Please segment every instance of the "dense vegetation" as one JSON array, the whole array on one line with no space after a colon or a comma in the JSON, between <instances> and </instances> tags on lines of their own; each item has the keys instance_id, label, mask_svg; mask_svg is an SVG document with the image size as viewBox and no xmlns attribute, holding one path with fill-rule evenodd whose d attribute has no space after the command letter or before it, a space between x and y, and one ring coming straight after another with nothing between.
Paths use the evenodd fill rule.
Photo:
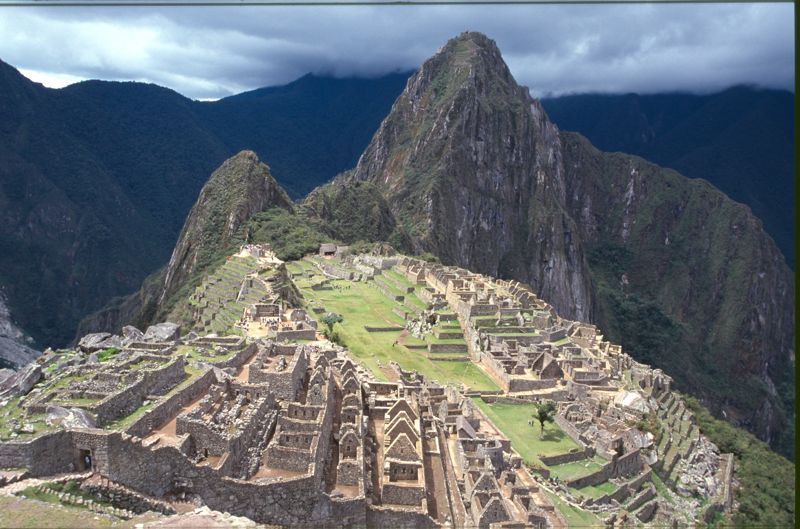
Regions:
<instances>
[{"instance_id":1,"label":"dense vegetation","mask_svg":"<svg viewBox=\"0 0 800 529\"><path fill-rule=\"evenodd\" d=\"M602 95L590 94L566 96L542 100L542 104L550 117L561 129L580 132L601 150L635 154L666 167L674 168L686 176L708 180L736 201L747 204L764 223L766 231L774 238L790 266L794 267L794 95L787 91L759 89L739 86L711 95L669 94L641 95Z\"/></svg>"},{"instance_id":2,"label":"dense vegetation","mask_svg":"<svg viewBox=\"0 0 800 529\"><path fill-rule=\"evenodd\" d=\"M349 244L359 241L388 241L397 251L409 251L411 243L404 229L396 223L395 218L376 184L368 182L356 182L346 183L340 178L328 185L317 189L302 202L301 213L328 236Z\"/></svg>"},{"instance_id":3,"label":"dense vegetation","mask_svg":"<svg viewBox=\"0 0 800 529\"><path fill-rule=\"evenodd\" d=\"M286 261L297 260L309 253L314 253L318 250L321 243L331 241L330 237L324 234L302 217L280 208L271 208L254 216L246 225L243 231L242 240L255 243L268 243L279 258Z\"/></svg>"},{"instance_id":4,"label":"dense vegetation","mask_svg":"<svg viewBox=\"0 0 800 529\"><path fill-rule=\"evenodd\" d=\"M13 68L0 62L0 193L0 282L6 289L14 318L42 347L65 344L73 338L79 319L115 298L136 290L145 278L168 260L177 236L208 175L227 158L244 148L254 150L272 167L275 178L296 198L353 165L405 83L408 74L398 73L375 79L338 79L308 75L285 86L259 90L213 102L194 102L168 89L140 83L86 81L55 91L29 81Z\"/></svg>"},{"instance_id":5,"label":"dense vegetation","mask_svg":"<svg viewBox=\"0 0 800 529\"><path fill-rule=\"evenodd\" d=\"M717 445L722 453L733 453L735 457L735 477L740 484L734 498L739 507L732 520L734 527L760 527L787 528L795 526L795 465L773 451L764 443L755 438L752 434L737 428L724 421L717 420L693 397L683 396L687 405L696 416L701 432Z\"/></svg>"}]
</instances>

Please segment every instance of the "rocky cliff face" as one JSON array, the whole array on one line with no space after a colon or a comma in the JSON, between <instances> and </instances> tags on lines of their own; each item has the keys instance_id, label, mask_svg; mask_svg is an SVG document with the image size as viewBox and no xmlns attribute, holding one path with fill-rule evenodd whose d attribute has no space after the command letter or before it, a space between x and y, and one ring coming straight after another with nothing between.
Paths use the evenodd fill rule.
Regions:
<instances>
[{"instance_id":1,"label":"rocky cliff face","mask_svg":"<svg viewBox=\"0 0 800 529\"><path fill-rule=\"evenodd\" d=\"M675 374L678 385L702 397L714 409L773 443L790 422L790 406L779 397L793 394L792 366L794 325L793 278L783 258L751 212L702 180L692 180L629 155L600 153L578 134L560 133L526 89L516 84L493 41L477 33L465 33L449 42L412 77L353 171L338 178L340 182L370 182L381 190L399 226L406 231L415 250L432 252L448 263L529 283L537 293L567 317L597 322L606 333L635 356Z\"/></svg>"},{"instance_id":2,"label":"rocky cliff face","mask_svg":"<svg viewBox=\"0 0 800 529\"><path fill-rule=\"evenodd\" d=\"M561 142L557 128L548 121L539 103L531 98L527 90L516 84L494 43L481 34L467 33L451 41L423 66L409 81L349 179L372 182L384 189L385 196L418 251L430 251L445 261L493 275L512 276L525 280L567 317L584 320L591 319L593 302L590 276L580 239L574 236L577 227L564 208L566 197Z\"/></svg>"},{"instance_id":3,"label":"rocky cliff face","mask_svg":"<svg viewBox=\"0 0 800 529\"><path fill-rule=\"evenodd\" d=\"M23 366L35 359L40 353L31 347L32 339L25 334L14 322L1 289L0 292L0 368L17 367Z\"/></svg>"},{"instance_id":4,"label":"rocky cliff face","mask_svg":"<svg viewBox=\"0 0 800 529\"><path fill-rule=\"evenodd\" d=\"M788 452L793 393L794 279L779 249L747 207L733 201L704 180L691 180L630 155L601 153L579 134L562 133L567 187L567 209L577 221L578 235L587 247L598 309L595 319L609 335L641 359L664 367L682 387L700 396L714 410Z\"/></svg>"}]
</instances>

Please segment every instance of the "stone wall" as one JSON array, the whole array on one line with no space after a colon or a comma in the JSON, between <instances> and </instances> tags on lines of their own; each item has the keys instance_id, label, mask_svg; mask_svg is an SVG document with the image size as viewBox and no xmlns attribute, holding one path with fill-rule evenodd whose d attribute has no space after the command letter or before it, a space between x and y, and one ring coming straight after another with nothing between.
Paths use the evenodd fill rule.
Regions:
<instances>
[{"instance_id":1,"label":"stone wall","mask_svg":"<svg viewBox=\"0 0 800 529\"><path fill-rule=\"evenodd\" d=\"M582 447L585 447L585 444L581 438L581 433L572 422L568 420L562 415L557 413L554 419L555 423L577 444Z\"/></svg>"},{"instance_id":2,"label":"stone wall","mask_svg":"<svg viewBox=\"0 0 800 529\"><path fill-rule=\"evenodd\" d=\"M251 343L246 347L242 349L226 360L218 363L213 364L220 369L233 368L239 369L256 351L257 347L255 343Z\"/></svg>"},{"instance_id":3,"label":"stone wall","mask_svg":"<svg viewBox=\"0 0 800 529\"><path fill-rule=\"evenodd\" d=\"M287 347L291 347L291 351L296 351L295 355L288 365L286 370L279 372L266 372L251 368L248 374L248 382L252 384L268 384L270 389L277 398L284 400L294 401L302 385L308 365L308 359L304 350L299 350L298 346L284 346L284 351ZM281 345L276 345L275 348L280 353L281 349Z\"/></svg>"},{"instance_id":4,"label":"stone wall","mask_svg":"<svg viewBox=\"0 0 800 529\"><path fill-rule=\"evenodd\" d=\"M29 441L11 441L0 444L0 468L26 468L33 477L72 471L71 467L75 462L75 455L71 447L72 434L67 431L62 430L55 432L41 435Z\"/></svg>"},{"instance_id":5,"label":"stone wall","mask_svg":"<svg viewBox=\"0 0 800 529\"><path fill-rule=\"evenodd\" d=\"M630 512L633 512L656 495L655 489L652 484L649 484L627 504L625 508Z\"/></svg>"},{"instance_id":6,"label":"stone wall","mask_svg":"<svg viewBox=\"0 0 800 529\"><path fill-rule=\"evenodd\" d=\"M542 463L548 466L560 465L593 457L594 455L594 451L591 447L587 447L582 450L573 449L575 450L569 452L550 456L540 455L538 457Z\"/></svg>"},{"instance_id":7,"label":"stone wall","mask_svg":"<svg viewBox=\"0 0 800 529\"><path fill-rule=\"evenodd\" d=\"M612 476L613 464L608 462L599 469L592 473L581 477L566 481L567 486L575 488L582 488L588 486L594 486L609 480Z\"/></svg>"},{"instance_id":8,"label":"stone wall","mask_svg":"<svg viewBox=\"0 0 800 529\"><path fill-rule=\"evenodd\" d=\"M385 482L382 487L381 496L382 503L399 505L418 506L425 500L425 489L423 485L415 486L405 484L401 485L389 482Z\"/></svg>"},{"instance_id":9,"label":"stone wall","mask_svg":"<svg viewBox=\"0 0 800 529\"><path fill-rule=\"evenodd\" d=\"M312 340L316 338L316 329L304 329L302 330L293 330L277 331L275 335L275 341L280 341Z\"/></svg>"},{"instance_id":10,"label":"stone wall","mask_svg":"<svg viewBox=\"0 0 800 529\"><path fill-rule=\"evenodd\" d=\"M643 463L638 449L617 457L616 457L596 471L588 475L582 477L566 481L567 485L574 488L581 488L596 485L604 482L613 477L617 477L629 475L637 473L642 469Z\"/></svg>"},{"instance_id":11,"label":"stone wall","mask_svg":"<svg viewBox=\"0 0 800 529\"><path fill-rule=\"evenodd\" d=\"M142 447L141 443L123 439L119 434L110 434L108 438L111 465L103 475L142 493L158 497L178 488L198 494L210 508L253 519L261 523L284 524L293 525L327 520L330 510L322 505L318 477L310 476L276 482L249 482L222 476L207 466L196 466L177 449L170 446L160 447L152 450ZM152 472L157 467L160 472Z\"/></svg>"},{"instance_id":12,"label":"stone wall","mask_svg":"<svg viewBox=\"0 0 800 529\"><path fill-rule=\"evenodd\" d=\"M364 471L363 457L358 456L358 457L351 459L340 459L337 468L337 483L345 485L358 485L362 479Z\"/></svg>"},{"instance_id":13,"label":"stone wall","mask_svg":"<svg viewBox=\"0 0 800 529\"><path fill-rule=\"evenodd\" d=\"M367 527L372 528L415 529L434 529L438 526L431 517L421 512L417 512L408 510L397 510L382 506L368 505L366 515Z\"/></svg>"},{"instance_id":14,"label":"stone wall","mask_svg":"<svg viewBox=\"0 0 800 529\"><path fill-rule=\"evenodd\" d=\"M209 369L185 388L169 397L169 398L147 412L124 431L133 436L143 437L177 415L179 410L198 398L202 394L206 393L211 384L217 381L213 371Z\"/></svg>"},{"instance_id":15,"label":"stone wall","mask_svg":"<svg viewBox=\"0 0 800 529\"><path fill-rule=\"evenodd\" d=\"M363 495L356 498L329 498L324 495L324 501L330 505L330 514L328 519L333 521L330 523L343 527L366 527L367 523L367 502Z\"/></svg>"},{"instance_id":16,"label":"stone wall","mask_svg":"<svg viewBox=\"0 0 800 529\"><path fill-rule=\"evenodd\" d=\"M615 460L613 473L614 477L631 475L637 473L642 469L643 463L640 455L640 451L637 449L624 454Z\"/></svg>"},{"instance_id":17,"label":"stone wall","mask_svg":"<svg viewBox=\"0 0 800 529\"><path fill-rule=\"evenodd\" d=\"M503 370L501 374L505 374L505 377L500 377L507 385L509 392L533 391L552 388L556 386L559 380L555 379L551 379L539 380L517 376L509 375Z\"/></svg>"},{"instance_id":18,"label":"stone wall","mask_svg":"<svg viewBox=\"0 0 800 529\"><path fill-rule=\"evenodd\" d=\"M139 408L148 395L161 393L179 383L184 376L184 357L178 357L161 368L150 370L142 370L140 380L109 396L87 409L95 413L98 426L102 426L118 418L126 416Z\"/></svg>"},{"instance_id":19,"label":"stone wall","mask_svg":"<svg viewBox=\"0 0 800 529\"><path fill-rule=\"evenodd\" d=\"M440 344L428 343L428 351L433 354L440 353L462 353L467 352L466 344Z\"/></svg>"},{"instance_id":20,"label":"stone wall","mask_svg":"<svg viewBox=\"0 0 800 529\"><path fill-rule=\"evenodd\" d=\"M381 332L395 332L403 330L403 327L398 325L384 326L375 326L363 325L364 329L368 332L372 333Z\"/></svg>"}]
</instances>

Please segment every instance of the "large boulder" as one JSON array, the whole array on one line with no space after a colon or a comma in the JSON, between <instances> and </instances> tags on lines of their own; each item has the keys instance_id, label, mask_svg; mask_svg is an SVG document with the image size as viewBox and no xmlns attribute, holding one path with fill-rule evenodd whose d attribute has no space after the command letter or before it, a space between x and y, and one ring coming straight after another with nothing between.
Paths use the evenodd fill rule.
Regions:
<instances>
[{"instance_id":1,"label":"large boulder","mask_svg":"<svg viewBox=\"0 0 800 529\"><path fill-rule=\"evenodd\" d=\"M0 382L0 397L12 397L27 394L42 377L42 370L40 365L31 363Z\"/></svg>"},{"instance_id":2,"label":"large boulder","mask_svg":"<svg viewBox=\"0 0 800 529\"><path fill-rule=\"evenodd\" d=\"M180 339L180 325L169 322L165 322L149 326L144 335L144 341L153 342L165 342L176 341Z\"/></svg>"},{"instance_id":3,"label":"large boulder","mask_svg":"<svg viewBox=\"0 0 800 529\"><path fill-rule=\"evenodd\" d=\"M0 386L6 380L12 376L16 373L14 370L6 368L2 368L4 369L0 369Z\"/></svg>"},{"instance_id":4,"label":"large boulder","mask_svg":"<svg viewBox=\"0 0 800 529\"><path fill-rule=\"evenodd\" d=\"M98 345L111 336L111 333L101 332L98 333L91 333L86 335L79 340L78 346L82 351L90 353L102 349L103 348Z\"/></svg>"},{"instance_id":5,"label":"large boulder","mask_svg":"<svg viewBox=\"0 0 800 529\"><path fill-rule=\"evenodd\" d=\"M110 348L123 348L123 341L121 337L117 335L112 335L109 333L101 332L99 333L92 333L85 336L79 341L78 346L84 352L90 353Z\"/></svg>"},{"instance_id":6,"label":"large boulder","mask_svg":"<svg viewBox=\"0 0 800 529\"><path fill-rule=\"evenodd\" d=\"M145 339L145 335L142 331L137 328L129 325L122 328L123 340L124 344L129 344L135 342L140 342Z\"/></svg>"},{"instance_id":7,"label":"large boulder","mask_svg":"<svg viewBox=\"0 0 800 529\"><path fill-rule=\"evenodd\" d=\"M47 407L46 412L46 421L49 426L60 426L64 428L96 428L96 420L87 412L79 408L66 408L52 405Z\"/></svg>"}]
</instances>

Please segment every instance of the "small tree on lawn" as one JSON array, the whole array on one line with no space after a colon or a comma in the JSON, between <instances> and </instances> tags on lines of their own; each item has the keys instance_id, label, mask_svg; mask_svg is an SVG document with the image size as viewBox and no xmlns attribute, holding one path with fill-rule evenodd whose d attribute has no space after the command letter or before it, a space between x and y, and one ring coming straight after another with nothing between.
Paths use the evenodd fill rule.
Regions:
<instances>
[{"instance_id":1,"label":"small tree on lawn","mask_svg":"<svg viewBox=\"0 0 800 529\"><path fill-rule=\"evenodd\" d=\"M542 438L544 434L544 429L545 423L552 422L554 421L555 411L555 407L552 402L548 401L537 406L536 411L533 415L533 418L539 422L541 430L540 431L540 438Z\"/></svg>"},{"instance_id":2,"label":"small tree on lawn","mask_svg":"<svg viewBox=\"0 0 800 529\"><path fill-rule=\"evenodd\" d=\"M341 315L334 313L329 313L321 318L321 322L326 325L327 329L324 331L325 337L331 340L333 336L333 329L335 324L343 322L343 318Z\"/></svg>"}]
</instances>

